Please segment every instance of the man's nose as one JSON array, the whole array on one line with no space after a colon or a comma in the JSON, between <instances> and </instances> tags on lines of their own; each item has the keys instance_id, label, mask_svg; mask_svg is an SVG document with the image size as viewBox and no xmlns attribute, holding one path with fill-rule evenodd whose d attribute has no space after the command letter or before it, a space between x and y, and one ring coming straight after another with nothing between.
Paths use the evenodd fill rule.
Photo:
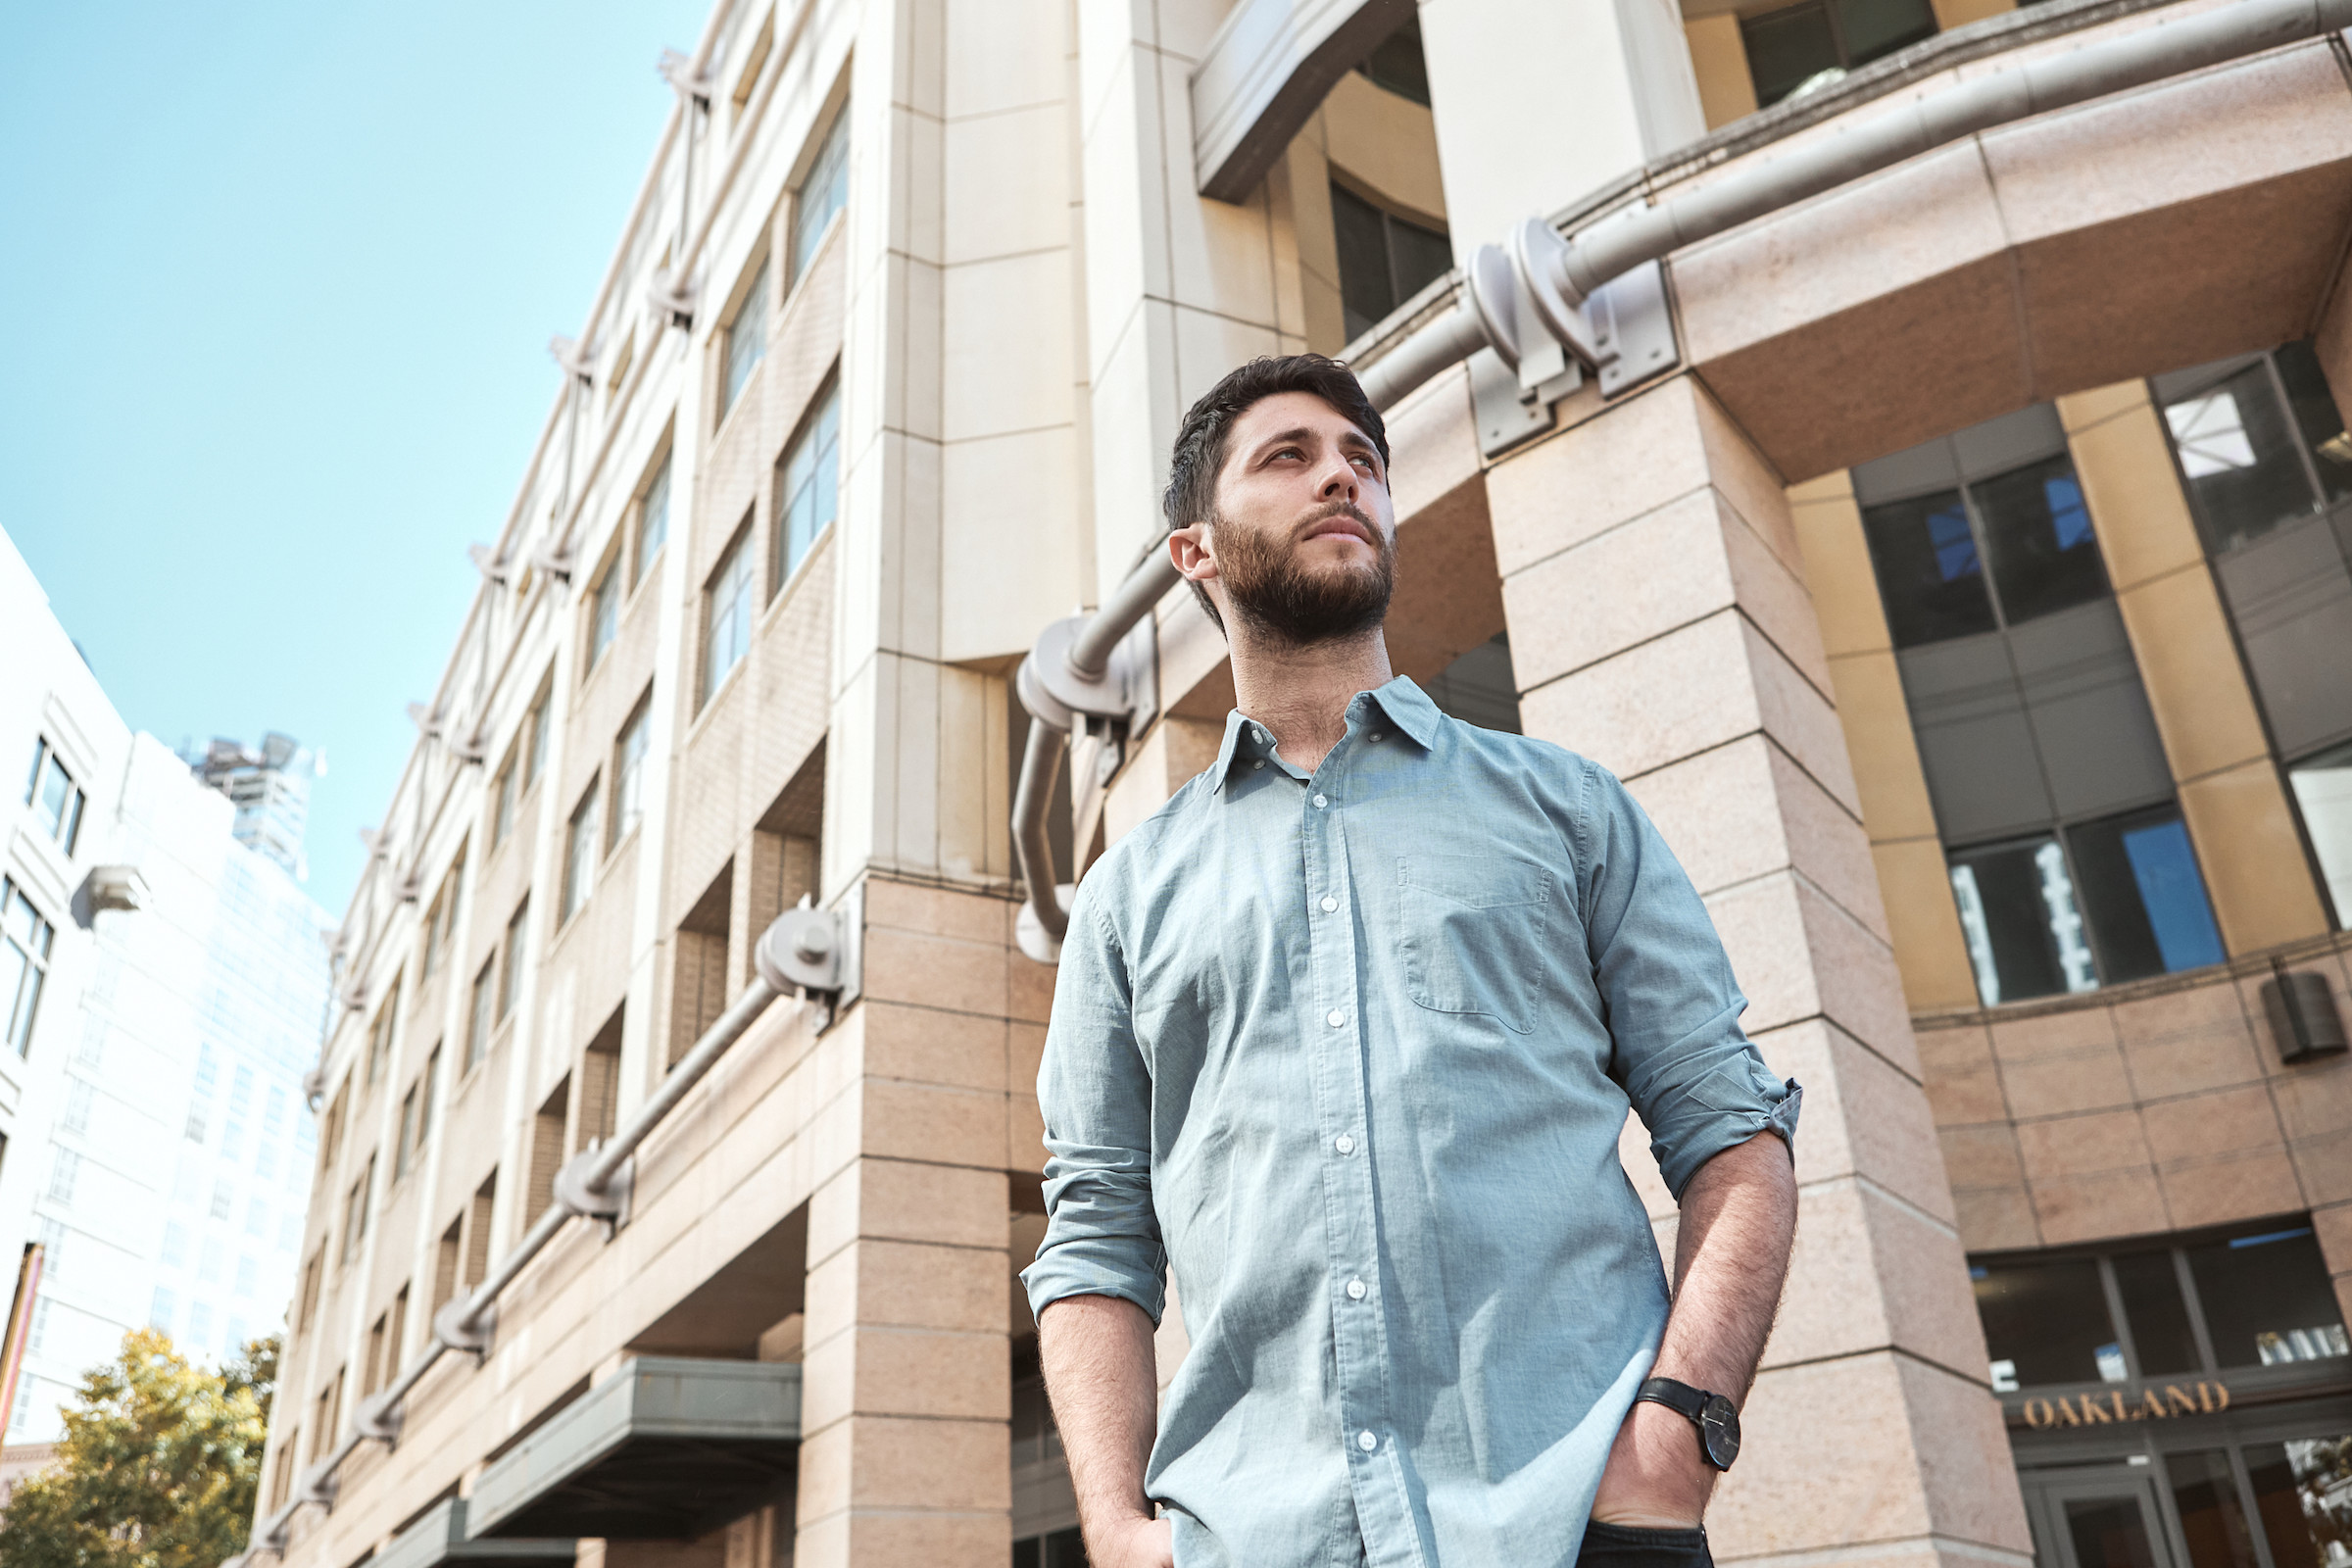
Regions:
<instances>
[{"instance_id":1,"label":"man's nose","mask_svg":"<svg viewBox=\"0 0 2352 1568\"><path fill-rule=\"evenodd\" d=\"M1359 477L1353 465L1343 453L1331 459L1319 480L1317 498L1327 501L1338 499L1358 500Z\"/></svg>"}]
</instances>

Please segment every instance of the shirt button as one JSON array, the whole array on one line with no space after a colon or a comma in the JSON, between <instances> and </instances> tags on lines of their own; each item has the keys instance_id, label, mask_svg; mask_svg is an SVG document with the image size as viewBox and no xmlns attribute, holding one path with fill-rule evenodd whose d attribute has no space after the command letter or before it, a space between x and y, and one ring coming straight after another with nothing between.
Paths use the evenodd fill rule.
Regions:
<instances>
[{"instance_id":1,"label":"shirt button","mask_svg":"<svg viewBox=\"0 0 2352 1568\"><path fill-rule=\"evenodd\" d=\"M1340 1009L1334 1008L1327 1015L1327 1023L1334 1028L1343 1027L1346 1021L1346 1014Z\"/></svg>"},{"instance_id":2,"label":"shirt button","mask_svg":"<svg viewBox=\"0 0 2352 1568\"><path fill-rule=\"evenodd\" d=\"M1351 1154L1355 1147L1355 1141L1352 1136L1343 1133L1336 1138L1334 1142L1335 1150L1342 1155Z\"/></svg>"},{"instance_id":3,"label":"shirt button","mask_svg":"<svg viewBox=\"0 0 2352 1568\"><path fill-rule=\"evenodd\" d=\"M1365 1283L1359 1278L1348 1281L1345 1289L1347 1294L1351 1299L1360 1300L1364 1298L1367 1291Z\"/></svg>"},{"instance_id":4,"label":"shirt button","mask_svg":"<svg viewBox=\"0 0 2352 1568\"><path fill-rule=\"evenodd\" d=\"M1378 1440L1375 1434L1369 1430L1364 1430L1357 1435L1357 1446L1363 1451L1368 1453L1378 1449Z\"/></svg>"},{"instance_id":5,"label":"shirt button","mask_svg":"<svg viewBox=\"0 0 2352 1568\"><path fill-rule=\"evenodd\" d=\"M1325 913L1336 912L1339 906L1339 903L1335 897L1327 896L1320 901L1320 907Z\"/></svg>"},{"instance_id":6,"label":"shirt button","mask_svg":"<svg viewBox=\"0 0 2352 1568\"><path fill-rule=\"evenodd\" d=\"M1376 743L1384 741L1386 737L1384 732L1374 731L1369 738Z\"/></svg>"},{"instance_id":7,"label":"shirt button","mask_svg":"<svg viewBox=\"0 0 2352 1568\"><path fill-rule=\"evenodd\" d=\"M1312 799L1313 806L1318 809L1327 808L1328 803L1326 796L1317 793Z\"/></svg>"},{"instance_id":8,"label":"shirt button","mask_svg":"<svg viewBox=\"0 0 2352 1568\"><path fill-rule=\"evenodd\" d=\"M1265 765L1263 760L1257 760L1252 762L1252 770L1261 769Z\"/></svg>"}]
</instances>

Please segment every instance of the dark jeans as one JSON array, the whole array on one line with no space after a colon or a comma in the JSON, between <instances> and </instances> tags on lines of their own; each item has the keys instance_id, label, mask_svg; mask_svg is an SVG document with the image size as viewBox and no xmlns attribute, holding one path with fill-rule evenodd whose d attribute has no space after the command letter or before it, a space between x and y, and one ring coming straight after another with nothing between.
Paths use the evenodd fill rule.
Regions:
<instances>
[{"instance_id":1,"label":"dark jeans","mask_svg":"<svg viewBox=\"0 0 2352 1568\"><path fill-rule=\"evenodd\" d=\"M1578 1568L1713 1568L1704 1529L1646 1529L1589 1522L1579 1553Z\"/></svg>"}]
</instances>

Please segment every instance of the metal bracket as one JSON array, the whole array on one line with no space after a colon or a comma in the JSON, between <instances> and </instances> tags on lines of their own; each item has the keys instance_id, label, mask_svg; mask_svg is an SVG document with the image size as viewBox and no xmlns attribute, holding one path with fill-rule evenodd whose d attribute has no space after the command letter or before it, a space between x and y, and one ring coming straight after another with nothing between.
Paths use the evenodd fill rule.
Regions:
<instances>
[{"instance_id":1,"label":"metal bracket","mask_svg":"<svg viewBox=\"0 0 2352 1568\"><path fill-rule=\"evenodd\" d=\"M339 1475L322 1459L300 1473L296 1479L288 1502L314 1503L331 1510L339 1489Z\"/></svg>"},{"instance_id":2,"label":"metal bracket","mask_svg":"<svg viewBox=\"0 0 2352 1568\"><path fill-rule=\"evenodd\" d=\"M624 1161L602 1188L592 1188L586 1184L586 1171L595 1160L599 1146L593 1144L561 1166L553 1181L554 1199L572 1214L603 1221L609 1242L628 1217L633 1191L634 1159Z\"/></svg>"},{"instance_id":3,"label":"metal bracket","mask_svg":"<svg viewBox=\"0 0 2352 1568\"><path fill-rule=\"evenodd\" d=\"M299 1084L306 1103L313 1112L317 1111L324 1093L324 1065L322 1061L305 1072Z\"/></svg>"},{"instance_id":4,"label":"metal bracket","mask_svg":"<svg viewBox=\"0 0 2352 1568\"><path fill-rule=\"evenodd\" d=\"M820 1004L826 1011L821 1028L830 1026L847 998L857 993L860 955L856 911L817 908L806 896L799 906L785 911L769 926L755 948L754 960L759 973L779 995L799 995Z\"/></svg>"},{"instance_id":5,"label":"metal bracket","mask_svg":"<svg viewBox=\"0 0 2352 1568\"><path fill-rule=\"evenodd\" d=\"M1034 717L1069 734L1081 716L1126 722L1144 706L1155 707L1155 621L1148 614L1112 651L1102 673L1088 676L1072 666L1068 655L1078 636L1093 617L1082 612L1049 624L1015 673L1016 690L1025 710Z\"/></svg>"},{"instance_id":6,"label":"metal bracket","mask_svg":"<svg viewBox=\"0 0 2352 1568\"><path fill-rule=\"evenodd\" d=\"M396 1444L405 1418L405 1400L395 1401L387 1395L378 1395L362 1402L355 1411L353 1429L361 1436L390 1445Z\"/></svg>"},{"instance_id":7,"label":"metal bracket","mask_svg":"<svg viewBox=\"0 0 2352 1568\"><path fill-rule=\"evenodd\" d=\"M1653 260L1608 282L1586 303L1586 314L1594 326L1593 339L1601 354L1598 378L1603 397L1613 397L1680 363L1672 310L1666 298L1662 266Z\"/></svg>"},{"instance_id":8,"label":"metal bracket","mask_svg":"<svg viewBox=\"0 0 2352 1568\"><path fill-rule=\"evenodd\" d=\"M493 1341L497 1310L495 1301L485 1305L479 1323L468 1325L461 1322L468 1298L460 1296L442 1306L434 1315L431 1326L434 1337L450 1349L472 1354L478 1363L485 1358Z\"/></svg>"},{"instance_id":9,"label":"metal bracket","mask_svg":"<svg viewBox=\"0 0 2352 1568\"><path fill-rule=\"evenodd\" d=\"M1467 362L1474 413L1482 453L1493 458L1552 427L1555 418L1550 405L1539 396L1523 396L1515 373L1491 347L1471 356Z\"/></svg>"}]
</instances>

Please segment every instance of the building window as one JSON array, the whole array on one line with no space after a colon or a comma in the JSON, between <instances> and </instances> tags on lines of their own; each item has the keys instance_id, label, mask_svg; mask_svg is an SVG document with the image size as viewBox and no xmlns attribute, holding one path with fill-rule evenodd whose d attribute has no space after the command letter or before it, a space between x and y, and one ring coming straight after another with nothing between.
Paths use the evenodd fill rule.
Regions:
<instances>
[{"instance_id":1,"label":"building window","mask_svg":"<svg viewBox=\"0 0 2352 1568\"><path fill-rule=\"evenodd\" d=\"M1937 27L1929 0L1806 0L1802 3L1740 20L1740 31L1759 107L1838 81L1846 73L1936 33Z\"/></svg>"},{"instance_id":2,"label":"building window","mask_svg":"<svg viewBox=\"0 0 2352 1568\"><path fill-rule=\"evenodd\" d=\"M420 982L429 977L444 956L454 929L456 908L462 892L466 851L462 846L445 877L425 922L424 942L420 962ZM272 1107L277 1102L272 1090Z\"/></svg>"},{"instance_id":3,"label":"building window","mask_svg":"<svg viewBox=\"0 0 2352 1568\"><path fill-rule=\"evenodd\" d=\"M380 1080L390 1059L397 1021L398 982L397 976L390 989L391 994L377 1015L370 1030L366 1069L366 1082L371 1087Z\"/></svg>"},{"instance_id":4,"label":"building window","mask_svg":"<svg viewBox=\"0 0 2352 1568\"><path fill-rule=\"evenodd\" d=\"M769 267L767 257L763 254L727 328L719 405L721 420L731 411L754 370L763 358L767 344Z\"/></svg>"},{"instance_id":5,"label":"building window","mask_svg":"<svg viewBox=\"0 0 2352 1568\"><path fill-rule=\"evenodd\" d=\"M569 818L560 901L559 926L565 924L585 902L593 883L598 844L598 809L602 780L593 778Z\"/></svg>"},{"instance_id":6,"label":"building window","mask_svg":"<svg viewBox=\"0 0 2352 1568\"><path fill-rule=\"evenodd\" d=\"M644 765L650 739L650 691L635 709L616 739L613 761L613 798L610 843L615 845L633 829L642 814Z\"/></svg>"},{"instance_id":7,"label":"building window","mask_svg":"<svg viewBox=\"0 0 2352 1568\"><path fill-rule=\"evenodd\" d=\"M791 234L789 284L796 284L806 273L834 218L846 205L849 112L846 103L836 114L796 196Z\"/></svg>"},{"instance_id":8,"label":"building window","mask_svg":"<svg viewBox=\"0 0 2352 1568\"><path fill-rule=\"evenodd\" d=\"M1351 342L1451 269L1450 243L1446 231L1393 214L1335 182L1330 190L1344 315L1344 329Z\"/></svg>"},{"instance_id":9,"label":"building window","mask_svg":"<svg viewBox=\"0 0 2352 1568\"><path fill-rule=\"evenodd\" d=\"M74 1200L81 1157L79 1153L61 1147L53 1150L53 1160L50 1178L44 1197L47 1201L60 1207L71 1207Z\"/></svg>"},{"instance_id":10,"label":"building window","mask_svg":"<svg viewBox=\"0 0 2352 1568\"><path fill-rule=\"evenodd\" d=\"M60 845L69 857L75 852L86 798L45 736L37 741L25 799L40 832Z\"/></svg>"},{"instance_id":11,"label":"building window","mask_svg":"<svg viewBox=\"0 0 2352 1568\"><path fill-rule=\"evenodd\" d=\"M1432 104L1421 33L1416 16L1409 19L1378 46L1355 68L1357 73L1384 89L1428 108Z\"/></svg>"},{"instance_id":12,"label":"building window","mask_svg":"<svg viewBox=\"0 0 2352 1568\"><path fill-rule=\"evenodd\" d=\"M361 1179L348 1192L344 1220L344 1243L340 1256L342 1262L347 1265L355 1258L366 1234L371 1200L371 1190L375 1161L371 1154Z\"/></svg>"},{"instance_id":13,"label":"building window","mask_svg":"<svg viewBox=\"0 0 2352 1568\"><path fill-rule=\"evenodd\" d=\"M22 1056L26 1054L54 939L54 929L12 879L0 877L0 1042Z\"/></svg>"},{"instance_id":14,"label":"building window","mask_svg":"<svg viewBox=\"0 0 2352 1568\"><path fill-rule=\"evenodd\" d=\"M837 376L829 377L779 465L775 507L777 562L773 587L779 592L838 514L839 385Z\"/></svg>"},{"instance_id":15,"label":"building window","mask_svg":"<svg viewBox=\"0 0 2352 1568\"><path fill-rule=\"evenodd\" d=\"M483 1059L487 1052L495 1021L493 1012L498 956L494 953L484 963L472 982L469 1004L466 1066L469 1070Z\"/></svg>"},{"instance_id":16,"label":"building window","mask_svg":"<svg viewBox=\"0 0 2352 1568\"><path fill-rule=\"evenodd\" d=\"M616 634L621 596L622 568L616 558L600 575L591 592L589 617L587 670L593 672Z\"/></svg>"},{"instance_id":17,"label":"building window","mask_svg":"<svg viewBox=\"0 0 2352 1568\"><path fill-rule=\"evenodd\" d=\"M665 540L669 515L671 460L666 452L641 499L632 576L632 589L643 581Z\"/></svg>"},{"instance_id":18,"label":"building window","mask_svg":"<svg viewBox=\"0 0 2352 1568\"><path fill-rule=\"evenodd\" d=\"M754 593L751 531L748 521L722 557L705 591L707 631L705 645L701 698L707 704L748 650Z\"/></svg>"},{"instance_id":19,"label":"building window","mask_svg":"<svg viewBox=\"0 0 2352 1568\"><path fill-rule=\"evenodd\" d=\"M515 760L512 760L500 769L493 787L493 806L490 841L494 850L504 843L511 832L515 792Z\"/></svg>"},{"instance_id":20,"label":"building window","mask_svg":"<svg viewBox=\"0 0 2352 1568\"><path fill-rule=\"evenodd\" d=\"M536 782L545 764L549 731L549 694L544 688L532 704L526 718L525 745L523 753L524 767L521 782L522 789L527 792Z\"/></svg>"},{"instance_id":21,"label":"building window","mask_svg":"<svg viewBox=\"0 0 2352 1568\"><path fill-rule=\"evenodd\" d=\"M528 909L528 897L517 906L507 925L503 945L503 961L499 966L499 981L497 1003L497 1017L502 1024L511 1014L520 988L517 982L522 956L522 948Z\"/></svg>"},{"instance_id":22,"label":"building window","mask_svg":"<svg viewBox=\"0 0 2352 1568\"><path fill-rule=\"evenodd\" d=\"M420 1083L412 1087L403 1100L395 1148L395 1162L394 1177L396 1181L403 1179L410 1173L415 1147L419 1094L422 1087Z\"/></svg>"},{"instance_id":23,"label":"building window","mask_svg":"<svg viewBox=\"0 0 2352 1568\"><path fill-rule=\"evenodd\" d=\"M2339 928L2352 922L2352 743L2316 754L2288 766L2287 777L2325 881Z\"/></svg>"}]
</instances>

